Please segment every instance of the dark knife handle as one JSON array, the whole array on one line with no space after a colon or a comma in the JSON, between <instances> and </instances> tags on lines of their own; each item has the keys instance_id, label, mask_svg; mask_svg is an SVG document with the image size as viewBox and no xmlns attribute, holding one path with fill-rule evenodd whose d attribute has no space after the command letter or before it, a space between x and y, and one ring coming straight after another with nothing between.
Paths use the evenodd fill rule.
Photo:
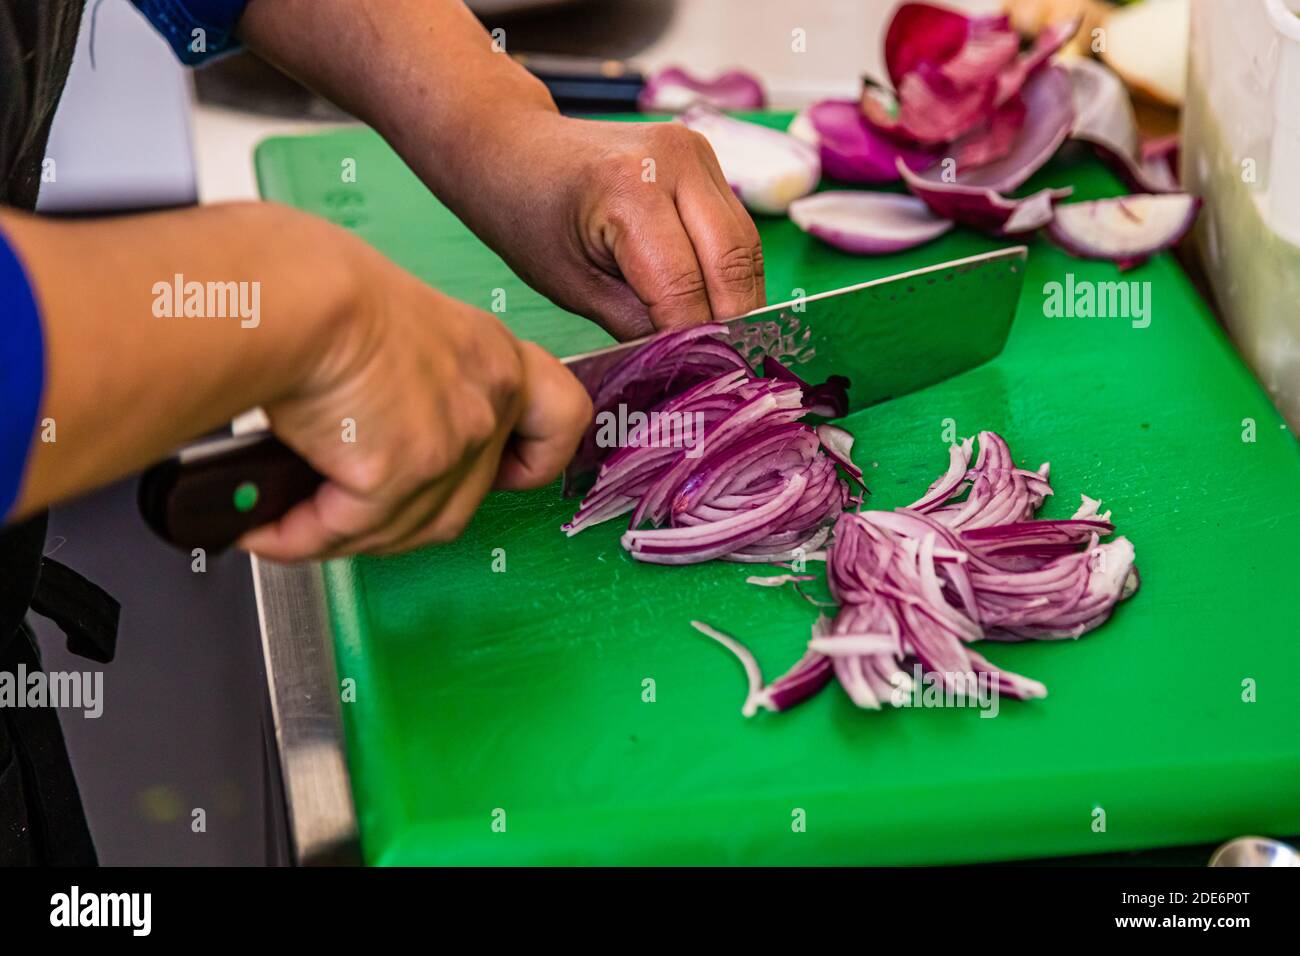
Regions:
<instances>
[{"instance_id":1,"label":"dark knife handle","mask_svg":"<svg viewBox=\"0 0 1300 956\"><path fill-rule=\"evenodd\" d=\"M179 454L148 469L139 480L138 506L148 526L163 539L185 550L200 548L215 552L233 545L244 533L281 517L293 506L311 496L324 478L305 460L268 431L212 440L184 448Z\"/></svg>"}]
</instances>

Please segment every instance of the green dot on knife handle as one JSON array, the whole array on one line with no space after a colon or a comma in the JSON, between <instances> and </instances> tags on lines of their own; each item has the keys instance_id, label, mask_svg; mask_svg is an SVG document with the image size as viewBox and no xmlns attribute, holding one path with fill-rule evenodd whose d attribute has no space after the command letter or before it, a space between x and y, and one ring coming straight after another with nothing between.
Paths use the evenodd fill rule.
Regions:
<instances>
[{"instance_id":1,"label":"green dot on knife handle","mask_svg":"<svg viewBox=\"0 0 1300 956\"><path fill-rule=\"evenodd\" d=\"M238 485L234 491L233 502L236 510L242 513L252 510L256 506L259 496L259 492L255 483L247 481Z\"/></svg>"}]
</instances>

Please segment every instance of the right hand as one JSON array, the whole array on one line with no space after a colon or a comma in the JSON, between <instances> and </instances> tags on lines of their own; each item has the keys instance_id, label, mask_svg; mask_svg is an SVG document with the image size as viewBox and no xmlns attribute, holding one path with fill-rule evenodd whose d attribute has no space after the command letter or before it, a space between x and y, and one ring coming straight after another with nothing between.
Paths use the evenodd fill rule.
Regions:
<instances>
[{"instance_id":1,"label":"right hand","mask_svg":"<svg viewBox=\"0 0 1300 956\"><path fill-rule=\"evenodd\" d=\"M356 239L342 258L354 273L351 307L342 311L321 354L287 396L266 406L274 432L327 478L314 495L275 521L244 536L239 545L260 556L279 561L322 559L353 553L394 553L458 537L490 487L521 489L542 486L555 478L570 459L592 415L591 402L582 386L557 360L536 345L516 339L495 317L437 292Z\"/></svg>"}]
</instances>

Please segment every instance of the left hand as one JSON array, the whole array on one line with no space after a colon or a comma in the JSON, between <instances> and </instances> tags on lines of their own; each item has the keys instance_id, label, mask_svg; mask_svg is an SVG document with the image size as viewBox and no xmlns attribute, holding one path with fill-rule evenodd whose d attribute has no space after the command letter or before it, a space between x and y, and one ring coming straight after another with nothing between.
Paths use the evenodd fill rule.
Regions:
<instances>
[{"instance_id":1,"label":"left hand","mask_svg":"<svg viewBox=\"0 0 1300 956\"><path fill-rule=\"evenodd\" d=\"M434 193L531 284L565 309L590 317L621 339L745 313L765 302L762 250L756 227L725 181L707 141L679 124L585 121L561 116L545 87L510 58L460 0L391 0L368 6L363 29L358 29L356 0L279 0L250 4L240 23L241 38L252 48L375 127Z\"/></svg>"},{"instance_id":2,"label":"left hand","mask_svg":"<svg viewBox=\"0 0 1300 956\"><path fill-rule=\"evenodd\" d=\"M737 316L765 304L763 254L757 227L726 182L707 139L679 124L606 122L572 119L548 110L532 110L494 124L503 128L500 138L475 130L474 164L477 174L474 188L450 199L455 211L500 254L520 276L563 308L592 318L620 339Z\"/></svg>"}]
</instances>

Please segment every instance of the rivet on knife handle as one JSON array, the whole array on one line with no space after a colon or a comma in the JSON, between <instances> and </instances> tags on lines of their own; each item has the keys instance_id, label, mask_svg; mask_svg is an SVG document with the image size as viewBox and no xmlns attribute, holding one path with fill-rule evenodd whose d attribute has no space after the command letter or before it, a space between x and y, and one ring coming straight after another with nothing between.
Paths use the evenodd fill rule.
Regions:
<instances>
[{"instance_id":1,"label":"rivet on knife handle","mask_svg":"<svg viewBox=\"0 0 1300 956\"><path fill-rule=\"evenodd\" d=\"M247 435L216 439L187 447L176 456L145 471L138 488L138 506L148 525L163 539L186 550L198 548L217 552L235 543L246 532L279 518L296 504L311 496L324 478L299 455L267 431Z\"/></svg>"}]
</instances>

